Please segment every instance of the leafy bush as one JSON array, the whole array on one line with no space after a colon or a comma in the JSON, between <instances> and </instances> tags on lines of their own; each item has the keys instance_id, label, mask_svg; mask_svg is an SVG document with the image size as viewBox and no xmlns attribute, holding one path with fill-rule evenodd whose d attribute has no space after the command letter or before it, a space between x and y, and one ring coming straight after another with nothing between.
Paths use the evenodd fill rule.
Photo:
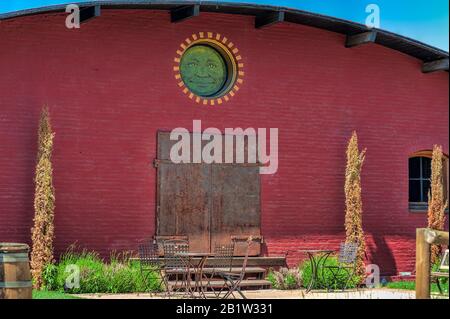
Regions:
<instances>
[{"instance_id":1,"label":"leafy bush","mask_svg":"<svg viewBox=\"0 0 450 319\"><path fill-rule=\"evenodd\" d=\"M432 264L431 269L432 272L449 272L449 271L444 269L440 269L441 264L442 260L442 258L440 257L438 257L435 263Z\"/></svg>"},{"instance_id":2,"label":"leafy bush","mask_svg":"<svg viewBox=\"0 0 450 319\"><path fill-rule=\"evenodd\" d=\"M318 274L314 289L326 289L328 288L333 289L356 288L361 281L361 277L354 275L350 278L345 270L341 270L337 275L335 280L333 280L334 276L333 277L332 271L337 272L337 269L329 270L331 269L322 266L338 266L338 262L336 257L330 257L325 260L325 263L320 262L320 267L318 271ZM312 270L311 265L309 260L302 263L300 269L302 276L304 287L308 287L311 281L312 275Z\"/></svg>"},{"instance_id":3,"label":"leafy bush","mask_svg":"<svg viewBox=\"0 0 450 319\"><path fill-rule=\"evenodd\" d=\"M301 288L302 284L302 274L298 268L290 269L285 268L281 268L280 271L275 271L271 270L268 275L267 279L271 282L273 287L277 289L287 290L288 289L297 289Z\"/></svg>"},{"instance_id":4,"label":"leafy bush","mask_svg":"<svg viewBox=\"0 0 450 319\"><path fill-rule=\"evenodd\" d=\"M105 263L96 253L84 251L80 253L76 253L69 251L62 256L59 264L51 264L47 265L43 274L43 281L46 289L63 292L78 293L125 293L134 292L157 291L159 288L160 279L157 272L151 272L149 275L149 283L145 282L141 274L139 262L131 260L126 256L112 255L109 264ZM72 288L66 287L66 279L73 274L74 264L79 270L79 287Z\"/></svg>"},{"instance_id":5,"label":"leafy bush","mask_svg":"<svg viewBox=\"0 0 450 319\"><path fill-rule=\"evenodd\" d=\"M442 277L438 278L434 277L434 281L439 280L440 285L443 290L443 292L448 293L449 279L449 278ZM444 269L440 269L440 267L442 259L443 258L439 257L438 258L434 264L432 265L431 270L433 272L439 272L444 273L444 272L448 273L449 271ZM438 291L437 286L436 284L436 291Z\"/></svg>"},{"instance_id":6,"label":"leafy bush","mask_svg":"<svg viewBox=\"0 0 450 319\"><path fill-rule=\"evenodd\" d=\"M44 267L44 269L42 275L43 289L46 290L56 290L57 288L57 281L58 267L54 264L49 264Z\"/></svg>"}]
</instances>

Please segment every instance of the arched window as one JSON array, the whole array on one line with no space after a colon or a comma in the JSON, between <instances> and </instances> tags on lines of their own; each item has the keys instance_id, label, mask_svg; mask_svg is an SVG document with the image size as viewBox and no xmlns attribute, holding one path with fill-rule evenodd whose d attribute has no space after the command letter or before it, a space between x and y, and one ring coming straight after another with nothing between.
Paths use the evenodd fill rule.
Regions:
<instances>
[{"instance_id":1,"label":"arched window","mask_svg":"<svg viewBox=\"0 0 450 319\"><path fill-rule=\"evenodd\" d=\"M432 151L422 151L414 154L409 158L409 209L415 211L426 211L428 208L428 197L430 189ZM447 199L448 181L448 159L444 156L443 168L445 171L443 175L444 177L444 190Z\"/></svg>"}]
</instances>

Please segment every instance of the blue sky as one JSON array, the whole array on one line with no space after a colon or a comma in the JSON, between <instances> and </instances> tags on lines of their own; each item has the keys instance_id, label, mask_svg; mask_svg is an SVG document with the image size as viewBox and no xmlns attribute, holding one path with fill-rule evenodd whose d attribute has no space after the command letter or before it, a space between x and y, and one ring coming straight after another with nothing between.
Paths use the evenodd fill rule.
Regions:
<instances>
[{"instance_id":1,"label":"blue sky","mask_svg":"<svg viewBox=\"0 0 450 319\"><path fill-rule=\"evenodd\" d=\"M365 9L368 4L377 4L380 8L381 28L393 32L415 39L447 51L449 50L449 0L392 0L252 0L210 0L214 2L248 2L290 7L336 17L361 23L364 23L367 15ZM69 3L78 3L90 0L75 0L71 1L57 0L0 0L0 14L7 12L49 5Z\"/></svg>"}]
</instances>

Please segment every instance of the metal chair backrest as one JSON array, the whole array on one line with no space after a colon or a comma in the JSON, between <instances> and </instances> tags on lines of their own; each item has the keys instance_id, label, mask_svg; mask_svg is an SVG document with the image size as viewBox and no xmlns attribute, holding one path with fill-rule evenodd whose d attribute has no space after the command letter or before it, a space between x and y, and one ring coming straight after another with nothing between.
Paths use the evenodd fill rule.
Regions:
<instances>
[{"instance_id":1,"label":"metal chair backrest","mask_svg":"<svg viewBox=\"0 0 450 319\"><path fill-rule=\"evenodd\" d=\"M164 246L167 245L177 245L175 246L182 245L180 246L185 245L189 246L189 242L188 240L180 239L171 239L169 240L164 240L158 241L158 245L164 249Z\"/></svg>"},{"instance_id":2,"label":"metal chair backrest","mask_svg":"<svg viewBox=\"0 0 450 319\"><path fill-rule=\"evenodd\" d=\"M241 280L245 277L247 264L248 264L249 252L250 254L250 248L253 243L253 239L251 236L247 241L246 250L242 267L241 272L239 277L240 279L238 280Z\"/></svg>"},{"instance_id":3,"label":"metal chair backrest","mask_svg":"<svg viewBox=\"0 0 450 319\"><path fill-rule=\"evenodd\" d=\"M446 249L442 258L440 266L440 270L449 270L449 249Z\"/></svg>"},{"instance_id":4,"label":"metal chair backrest","mask_svg":"<svg viewBox=\"0 0 450 319\"><path fill-rule=\"evenodd\" d=\"M356 260L358 248L358 244L356 243L341 243L340 245L340 249L338 258L338 262L342 264L350 264L355 262Z\"/></svg>"},{"instance_id":5,"label":"metal chair backrest","mask_svg":"<svg viewBox=\"0 0 450 319\"><path fill-rule=\"evenodd\" d=\"M159 258L159 254L158 245L151 240L147 240L139 245L138 249L139 251L139 259L141 267L156 267L160 266L161 263Z\"/></svg>"},{"instance_id":6,"label":"metal chair backrest","mask_svg":"<svg viewBox=\"0 0 450 319\"><path fill-rule=\"evenodd\" d=\"M220 244L215 246L214 253L214 267L217 268L225 268L227 272L232 270L232 268L233 260L235 247L235 243L233 242L230 244Z\"/></svg>"},{"instance_id":7,"label":"metal chair backrest","mask_svg":"<svg viewBox=\"0 0 450 319\"><path fill-rule=\"evenodd\" d=\"M185 265L181 257L176 254L181 253L185 253L189 252L189 245L187 241L181 240L170 240L163 243L164 254L165 268L168 269L174 269L185 268Z\"/></svg>"}]
</instances>

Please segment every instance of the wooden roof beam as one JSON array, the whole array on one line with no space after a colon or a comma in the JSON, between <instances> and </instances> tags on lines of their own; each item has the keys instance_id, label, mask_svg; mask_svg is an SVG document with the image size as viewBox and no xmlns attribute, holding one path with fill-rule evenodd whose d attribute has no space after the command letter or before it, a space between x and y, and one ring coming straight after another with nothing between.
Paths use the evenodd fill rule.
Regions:
<instances>
[{"instance_id":1,"label":"wooden roof beam","mask_svg":"<svg viewBox=\"0 0 450 319\"><path fill-rule=\"evenodd\" d=\"M195 16L199 16L200 10L200 5L186 5L188 6L184 6L173 9L170 12L171 18L171 22L173 23L177 23L193 17Z\"/></svg>"},{"instance_id":2,"label":"wooden roof beam","mask_svg":"<svg viewBox=\"0 0 450 319\"><path fill-rule=\"evenodd\" d=\"M101 9L100 5L96 5L98 6L93 6L87 7L80 9L80 24L83 23L84 23L96 17L99 17L101 14Z\"/></svg>"},{"instance_id":3,"label":"wooden roof beam","mask_svg":"<svg viewBox=\"0 0 450 319\"><path fill-rule=\"evenodd\" d=\"M271 12L267 12L260 14L256 15L255 20L255 28L259 29L265 27L285 21L285 12L281 11L273 11Z\"/></svg>"},{"instance_id":4,"label":"wooden roof beam","mask_svg":"<svg viewBox=\"0 0 450 319\"><path fill-rule=\"evenodd\" d=\"M429 73L439 71L449 71L449 58L443 58L445 59L440 59L433 61L423 63L422 68L422 72L425 73Z\"/></svg>"},{"instance_id":5,"label":"wooden roof beam","mask_svg":"<svg viewBox=\"0 0 450 319\"><path fill-rule=\"evenodd\" d=\"M349 48L364 44L370 43L374 43L376 39L377 35L377 31L367 31L369 32L365 32L353 35L347 35L346 40L345 47Z\"/></svg>"}]
</instances>

